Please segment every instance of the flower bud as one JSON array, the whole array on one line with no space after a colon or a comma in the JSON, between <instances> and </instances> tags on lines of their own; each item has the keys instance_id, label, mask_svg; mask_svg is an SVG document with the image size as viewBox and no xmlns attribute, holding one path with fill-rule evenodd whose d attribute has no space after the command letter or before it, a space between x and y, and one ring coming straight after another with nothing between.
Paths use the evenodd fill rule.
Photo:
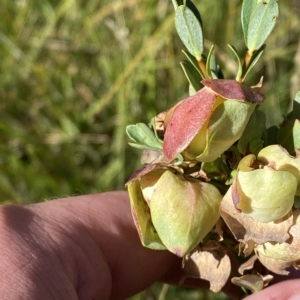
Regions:
<instances>
[{"instance_id":1,"label":"flower bud","mask_svg":"<svg viewBox=\"0 0 300 300\"><path fill-rule=\"evenodd\" d=\"M180 153L188 160L195 160L205 162L213 161L236 141L240 138L255 108L256 104L262 102L264 97L256 91L234 80L212 79L214 80L203 80L204 87L200 91L184 100L171 109L165 123L165 131L163 148L165 157L171 161Z\"/></svg>"},{"instance_id":2,"label":"flower bud","mask_svg":"<svg viewBox=\"0 0 300 300\"><path fill-rule=\"evenodd\" d=\"M237 175L237 191L240 199L237 206L241 211L249 215L254 219L265 223L277 220L285 216L292 208L296 191L297 183L295 176L285 171L276 171L268 168L254 170L249 172L239 171Z\"/></svg>"},{"instance_id":3,"label":"flower bud","mask_svg":"<svg viewBox=\"0 0 300 300\"><path fill-rule=\"evenodd\" d=\"M259 151L258 157L259 161L260 161L265 164L272 164L272 166L275 170L286 171L294 175L297 179L297 188L296 195L300 197L300 157L296 158L290 155L289 154L286 150L279 145L271 145Z\"/></svg>"},{"instance_id":4,"label":"flower bud","mask_svg":"<svg viewBox=\"0 0 300 300\"><path fill-rule=\"evenodd\" d=\"M244 213L250 216L254 219L264 223L274 221L283 217L290 211L294 203L297 187L297 179L294 175L294 173L289 171L289 167L288 160L284 169L280 169L273 168L277 161L279 162L283 159L281 155L278 156L276 161L273 161L271 165L262 166L258 169L253 169L252 166L255 161L255 155L248 155L242 159L239 165L236 180L233 186L233 192L232 196L234 200L236 207ZM262 149L258 156L259 158L263 158L268 151L268 149L272 151L273 148L269 147Z\"/></svg>"},{"instance_id":5,"label":"flower bud","mask_svg":"<svg viewBox=\"0 0 300 300\"><path fill-rule=\"evenodd\" d=\"M157 233L156 242L160 243L170 251L175 254L181 257L195 248L214 226L219 218L219 207L222 197L218 189L208 183L202 182L191 177L186 178L181 174L175 174L174 170L168 169L155 169L129 182L128 187L135 222L139 232L143 245L148 247L144 240L149 241L149 237L145 236L150 232L152 236L150 240L153 240L153 232ZM142 228L145 223L152 227L150 231L145 231ZM135 217L138 211L140 216ZM142 203L144 209L140 209Z\"/></svg>"}]
</instances>

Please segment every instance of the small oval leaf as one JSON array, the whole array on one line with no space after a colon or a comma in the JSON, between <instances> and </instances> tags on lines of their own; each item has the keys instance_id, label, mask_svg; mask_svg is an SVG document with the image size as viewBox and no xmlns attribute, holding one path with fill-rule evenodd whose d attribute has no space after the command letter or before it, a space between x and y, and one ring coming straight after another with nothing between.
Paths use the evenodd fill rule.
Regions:
<instances>
[{"instance_id":1,"label":"small oval leaf","mask_svg":"<svg viewBox=\"0 0 300 300\"><path fill-rule=\"evenodd\" d=\"M182 51L185 55L189 61L199 73L202 78L205 79L205 74L203 74L203 73L199 66L197 61L194 56L190 54L190 53L183 50Z\"/></svg>"},{"instance_id":2,"label":"small oval leaf","mask_svg":"<svg viewBox=\"0 0 300 300\"><path fill-rule=\"evenodd\" d=\"M214 52L214 45L212 45L210 49L209 53L207 57L206 66L206 72L209 78L212 79L217 79L219 74L219 67L216 62L215 56L213 52Z\"/></svg>"},{"instance_id":3,"label":"small oval leaf","mask_svg":"<svg viewBox=\"0 0 300 300\"><path fill-rule=\"evenodd\" d=\"M241 78L242 72L242 64L239 56L236 49L235 48L235 47L229 44L228 45L228 46L230 49L234 54L238 62L238 71L236 77L237 81L238 80Z\"/></svg>"},{"instance_id":4,"label":"small oval leaf","mask_svg":"<svg viewBox=\"0 0 300 300\"><path fill-rule=\"evenodd\" d=\"M204 47L203 42L203 37L201 24L193 12L187 6L181 5L176 9L175 16L175 26L178 34L183 43L187 49L192 55L196 57L197 60L201 60Z\"/></svg>"},{"instance_id":5,"label":"small oval leaf","mask_svg":"<svg viewBox=\"0 0 300 300\"><path fill-rule=\"evenodd\" d=\"M135 125L128 125L126 128L126 132L129 138L135 142L136 143L132 143L132 146L142 149L152 149L161 150L162 148L162 143L158 140L157 139L154 133L146 124L142 123L138 123Z\"/></svg>"},{"instance_id":6,"label":"small oval leaf","mask_svg":"<svg viewBox=\"0 0 300 300\"><path fill-rule=\"evenodd\" d=\"M278 143L288 151L290 155L295 155L297 149L300 149L300 120L292 119L285 121L279 129L277 135Z\"/></svg>"},{"instance_id":7,"label":"small oval leaf","mask_svg":"<svg viewBox=\"0 0 300 300\"><path fill-rule=\"evenodd\" d=\"M242 136L239 140L237 146L238 149L241 154L246 155L248 150L250 150L250 146L251 142L258 140L260 140L265 129L266 119L266 114L259 110L255 110L252 115L244 131ZM259 151L256 153L250 152L253 154L257 155ZM254 146L252 143L252 147Z\"/></svg>"},{"instance_id":8,"label":"small oval leaf","mask_svg":"<svg viewBox=\"0 0 300 300\"><path fill-rule=\"evenodd\" d=\"M243 76L242 81L245 81L246 78L249 73L256 64L263 53L265 49L266 45L263 45L261 48L254 52L250 63L244 75Z\"/></svg>"},{"instance_id":9,"label":"small oval leaf","mask_svg":"<svg viewBox=\"0 0 300 300\"><path fill-rule=\"evenodd\" d=\"M262 46L274 27L278 17L279 11L278 7L277 0L244 0L242 10L242 25L244 33L245 41L246 45L251 52L258 49Z\"/></svg>"},{"instance_id":10,"label":"small oval leaf","mask_svg":"<svg viewBox=\"0 0 300 300\"><path fill-rule=\"evenodd\" d=\"M190 84L191 84L195 91L199 91L202 87L201 83L200 83L202 79L199 73L192 64L188 61L184 60L185 61L181 61L180 64Z\"/></svg>"},{"instance_id":11,"label":"small oval leaf","mask_svg":"<svg viewBox=\"0 0 300 300\"><path fill-rule=\"evenodd\" d=\"M247 42L246 38L248 35L248 29L251 16L251 15L255 8L257 4L257 0L244 0L242 5L241 18L242 27L244 35L245 41L246 44Z\"/></svg>"}]
</instances>

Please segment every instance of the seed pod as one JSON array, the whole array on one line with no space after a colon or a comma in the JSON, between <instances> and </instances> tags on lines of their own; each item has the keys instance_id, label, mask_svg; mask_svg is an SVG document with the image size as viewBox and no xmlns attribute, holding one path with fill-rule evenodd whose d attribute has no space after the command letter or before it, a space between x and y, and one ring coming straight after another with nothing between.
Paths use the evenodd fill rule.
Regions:
<instances>
[{"instance_id":1,"label":"seed pod","mask_svg":"<svg viewBox=\"0 0 300 300\"><path fill-rule=\"evenodd\" d=\"M222 153L228 149L232 144L240 138L257 104L264 100L264 96L249 87L234 80L213 79L211 80L203 80L204 87L194 95L189 97L170 109L170 113L166 117L164 143L163 148L165 157L170 161L174 159L180 152L187 160L195 160L205 162L213 161Z\"/></svg>"},{"instance_id":2,"label":"seed pod","mask_svg":"<svg viewBox=\"0 0 300 300\"><path fill-rule=\"evenodd\" d=\"M235 204L236 208L258 221L265 223L277 220L285 216L292 208L297 191L299 176L299 171L297 167L297 160L288 155L279 145L272 145L261 150L258 155L258 161L254 155L249 155L245 157L240 161L236 178L232 190L232 198ZM254 166L261 166L256 170Z\"/></svg>"},{"instance_id":3,"label":"seed pod","mask_svg":"<svg viewBox=\"0 0 300 300\"><path fill-rule=\"evenodd\" d=\"M277 220L287 215L293 206L297 185L297 180L291 173L284 171L276 171L270 168L264 168L251 171L238 171L237 178L237 191L239 199L237 206L238 209L250 216L254 219L265 223Z\"/></svg>"},{"instance_id":4,"label":"seed pod","mask_svg":"<svg viewBox=\"0 0 300 300\"><path fill-rule=\"evenodd\" d=\"M297 190L296 195L300 197L300 157L297 158L290 155L289 154L284 148L279 145L271 145L267 147L266 147L259 152L258 157L259 161L260 161L265 164L272 164L272 166L275 170L286 171L294 175L297 179Z\"/></svg>"},{"instance_id":5,"label":"seed pod","mask_svg":"<svg viewBox=\"0 0 300 300\"><path fill-rule=\"evenodd\" d=\"M156 168L152 169L148 167L149 173L142 172L128 183L128 189L131 201L132 214L142 242L144 246L156 249L163 249L162 245L171 252L181 257L194 249L213 227L219 218L219 207L222 197L218 189L208 183L202 182L193 178L186 178L181 174L175 174L174 170Z\"/></svg>"}]
</instances>

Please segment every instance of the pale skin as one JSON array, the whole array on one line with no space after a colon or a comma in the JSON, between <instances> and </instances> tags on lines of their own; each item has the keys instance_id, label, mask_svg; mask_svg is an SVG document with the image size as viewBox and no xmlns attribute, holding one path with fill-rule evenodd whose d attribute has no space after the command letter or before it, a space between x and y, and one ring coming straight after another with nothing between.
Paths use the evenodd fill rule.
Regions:
<instances>
[{"instance_id":1,"label":"pale skin","mask_svg":"<svg viewBox=\"0 0 300 300\"><path fill-rule=\"evenodd\" d=\"M155 251L142 247L132 220L127 192L111 192L107 193L59 199L27 206L0 206L0 294L2 300L49 300L59 300L72 299L89 300L124 299L131 296L148 287L156 281L162 281L177 285L181 277L181 259L166 251ZM249 300L262 299L286 299L300 293L300 279L283 281L245 299ZM209 286L202 281L193 279L185 282L185 286ZM229 285L224 290L234 297L238 297L238 290Z\"/></svg>"}]
</instances>

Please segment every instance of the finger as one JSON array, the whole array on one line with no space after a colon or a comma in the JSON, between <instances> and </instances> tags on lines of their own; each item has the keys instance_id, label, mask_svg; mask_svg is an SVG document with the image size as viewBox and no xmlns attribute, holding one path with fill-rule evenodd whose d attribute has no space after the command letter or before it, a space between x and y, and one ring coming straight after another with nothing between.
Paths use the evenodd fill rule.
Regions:
<instances>
[{"instance_id":1,"label":"finger","mask_svg":"<svg viewBox=\"0 0 300 300\"><path fill-rule=\"evenodd\" d=\"M243 299L248 300L259 300L263 299L282 300L295 300L300 299L300 279L294 279L290 280L286 280L266 288L260 292L254 294Z\"/></svg>"}]
</instances>

